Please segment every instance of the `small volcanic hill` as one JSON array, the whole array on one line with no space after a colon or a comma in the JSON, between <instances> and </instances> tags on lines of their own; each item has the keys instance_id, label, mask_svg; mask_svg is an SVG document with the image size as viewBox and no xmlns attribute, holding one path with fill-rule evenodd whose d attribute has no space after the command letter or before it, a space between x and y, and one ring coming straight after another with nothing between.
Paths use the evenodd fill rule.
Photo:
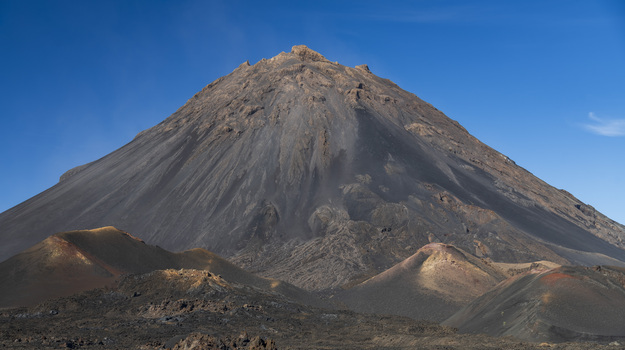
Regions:
<instances>
[{"instance_id":1,"label":"small volcanic hill","mask_svg":"<svg viewBox=\"0 0 625 350\"><path fill-rule=\"evenodd\" d=\"M105 227L97 229L58 233L5 261L0 264L0 308L34 304L53 297L68 296L78 292L104 286L114 287L121 275L146 273L157 270L185 268L207 270L224 277L230 282L243 284L264 290L279 293L303 303L320 304L318 300L304 291L283 282L259 277L242 270L219 256L203 249L194 249L178 253L171 253L159 247L146 244L143 241L113 227Z\"/></svg>"},{"instance_id":2,"label":"small volcanic hill","mask_svg":"<svg viewBox=\"0 0 625 350\"><path fill-rule=\"evenodd\" d=\"M68 171L54 187L0 214L0 259L7 258L46 238L52 232L113 225L175 252L200 246L223 256L241 267L312 290L332 289L381 272L412 256L418 248L432 242L450 243L467 252L496 261L512 263L543 260L564 264L625 264L625 228L564 191L553 188L470 135L462 126L413 94L372 73L366 65L350 68L334 62L304 46L294 46L291 51L251 65L246 61L229 74L210 83L163 122L137 135L130 143L100 159Z\"/></svg>"},{"instance_id":3,"label":"small volcanic hill","mask_svg":"<svg viewBox=\"0 0 625 350\"><path fill-rule=\"evenodd\" d=\"M458 328L463 332L476 332L499 336L511 335L527 341L549 341L554 342L578 340L608 341L625 339L625 269L606 266L594 267L561 267L544 272L532 271L512 277L477 299L443 323Z\"/></svg>"},{"instance_id":4,"label":"small volcanic hill","mask_svg":"<svg viewBox=\"0 0 625 350\"><path fill-rule=\"evenodd\" d=\"M508 277L498 268L485 261L452 246L438 243L430 243L412 256L391 268L339 294L337 298L346 304L349 308L360 312L401 315L419 319L441 321L449 317L475 299Z\"/></svg>"}]
</instances>

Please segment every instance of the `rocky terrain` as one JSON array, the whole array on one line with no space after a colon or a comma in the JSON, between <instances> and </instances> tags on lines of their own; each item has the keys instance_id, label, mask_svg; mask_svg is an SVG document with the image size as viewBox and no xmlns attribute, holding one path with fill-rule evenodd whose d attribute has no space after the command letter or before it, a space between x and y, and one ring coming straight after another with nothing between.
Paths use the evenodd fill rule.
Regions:
<instances>
[{"instance_id":1,"label":"rocky terrain","mask_svg":"<svg viewBox=\"0 0 625 350\"><path fill-rule=\"evenodd\" d=\"M282 296L228 281L207 271L195 270L159 270L147 274L127 275L120 280L117 287L92 290L68 297L53 299L32 307L0 311L0 347L16 349L56 349L63 348L86 349L416 349L620 349L617 343L603 345L592 343L523 343L510 337L498 338L482 335L458 334L453 328L403 317L353 313L349 311L317 308L296 303Z\"/></svg>"},{"instance_id":2,"label":"rocky terrain","mask_svg":"<svg viewBox=\"0 0 625 350\"><path fill-rule=\"evenodd\" d=\"M280 281L258 277L239 268L213 253L200 249L171 253L112 227L68 232L56 234L0 264L0 309L4 308L0 321L0 344L28 348L43 347L166 348L197 349L210 344L216 348L273 348L279 344L287 348L399 348L449 346L453 348L476 348L502 345L521 348L534 346L514 340L456 334L456 327L465 333L486 333L492 336L512 336L526 341L559 343L574 340L596 342L566 346L580 348L625 341L623 310L625 306L625 269L614 267L561 267L548 261L525 264L502 264L479 258L450 245L431 243L403 262L376 276L354 286L317 295ZM442 326L431 321L441 322L452 327Z\"/></svg>"}]
</instances>

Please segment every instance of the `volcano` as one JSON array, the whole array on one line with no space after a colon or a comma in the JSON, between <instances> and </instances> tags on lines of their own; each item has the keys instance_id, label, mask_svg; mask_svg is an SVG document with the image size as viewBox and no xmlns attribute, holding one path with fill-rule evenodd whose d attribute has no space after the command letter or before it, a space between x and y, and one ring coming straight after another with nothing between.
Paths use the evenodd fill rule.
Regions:
<instances>
[{"instance_id":1,"label":"volcano","mask_svg":"<svg viewBox=\"0 0 625 350\"><path fill-rule=\"evenodd\" d=\"M253 272L286 281L309 290L322 290L357 284L411 257L420 248L432 242L450 244L479 257L510 263L547 260L562 264L598 264L625 265L625 228L564 191L552 187L470 135L462 126L413 94L372 73L367 65L345 67L304 46L294 46L291 51L250 65L247 61L227 75L209 84L163 122L138 134L131 142L103 158L67 171L55 186L0 214L1 261L45 239L50 233L106 226L114 226L174 252L197 247L208 249Z\"/></svg>"}]
</instances>

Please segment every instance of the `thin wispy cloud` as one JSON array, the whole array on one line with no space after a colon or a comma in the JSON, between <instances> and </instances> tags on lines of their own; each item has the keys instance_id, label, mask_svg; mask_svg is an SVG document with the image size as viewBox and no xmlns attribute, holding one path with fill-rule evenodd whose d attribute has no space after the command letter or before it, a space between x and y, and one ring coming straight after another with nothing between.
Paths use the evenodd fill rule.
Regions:
<instances>
[{"instance_id":1,"label":"thin wispy cloud","mask_svg":"<svg viewBox=\"0 0 625 350\"><path fill-rule=\"evenodd\" d=\"M600 118L596 116L594 112L590 112L587 117L593 122L591 123L583 124L583 127L587 130L598 135L614 137L619 136L625 136L625 119L610 119Z\"/></svg>"}]
</instances>

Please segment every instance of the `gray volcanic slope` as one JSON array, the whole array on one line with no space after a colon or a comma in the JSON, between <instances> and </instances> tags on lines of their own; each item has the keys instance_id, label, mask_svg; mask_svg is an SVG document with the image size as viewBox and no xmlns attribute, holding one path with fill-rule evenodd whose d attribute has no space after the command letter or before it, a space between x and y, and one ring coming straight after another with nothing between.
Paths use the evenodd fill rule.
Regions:
<instances>
[{"instance_id":1,"label":"gray volcanic slope","mask_svg":"<svg viewBox=\"0 0 625 350\"><path fill-rule=\"evenodd\" d=\"M136 136L129 144L94 162L68 171L57 185L0 215L0 259L5 259L47 237L52 232L113 225L172 251L200 247L216 252L243 267L311 289L325 289L353 283L376 274L405 259L429 242L444 242L493 260L512 262L543 260L567 263L622 265L625 260L625 227L605 217L566 192L547 185L503 155L481 143L458 124L418 97L371 73L366 65L351 68L332 62L304 46L295 46L292 51L252 65L244 62L230 74L209 84L166 120Z\"/></svg>"}]
</instances>

